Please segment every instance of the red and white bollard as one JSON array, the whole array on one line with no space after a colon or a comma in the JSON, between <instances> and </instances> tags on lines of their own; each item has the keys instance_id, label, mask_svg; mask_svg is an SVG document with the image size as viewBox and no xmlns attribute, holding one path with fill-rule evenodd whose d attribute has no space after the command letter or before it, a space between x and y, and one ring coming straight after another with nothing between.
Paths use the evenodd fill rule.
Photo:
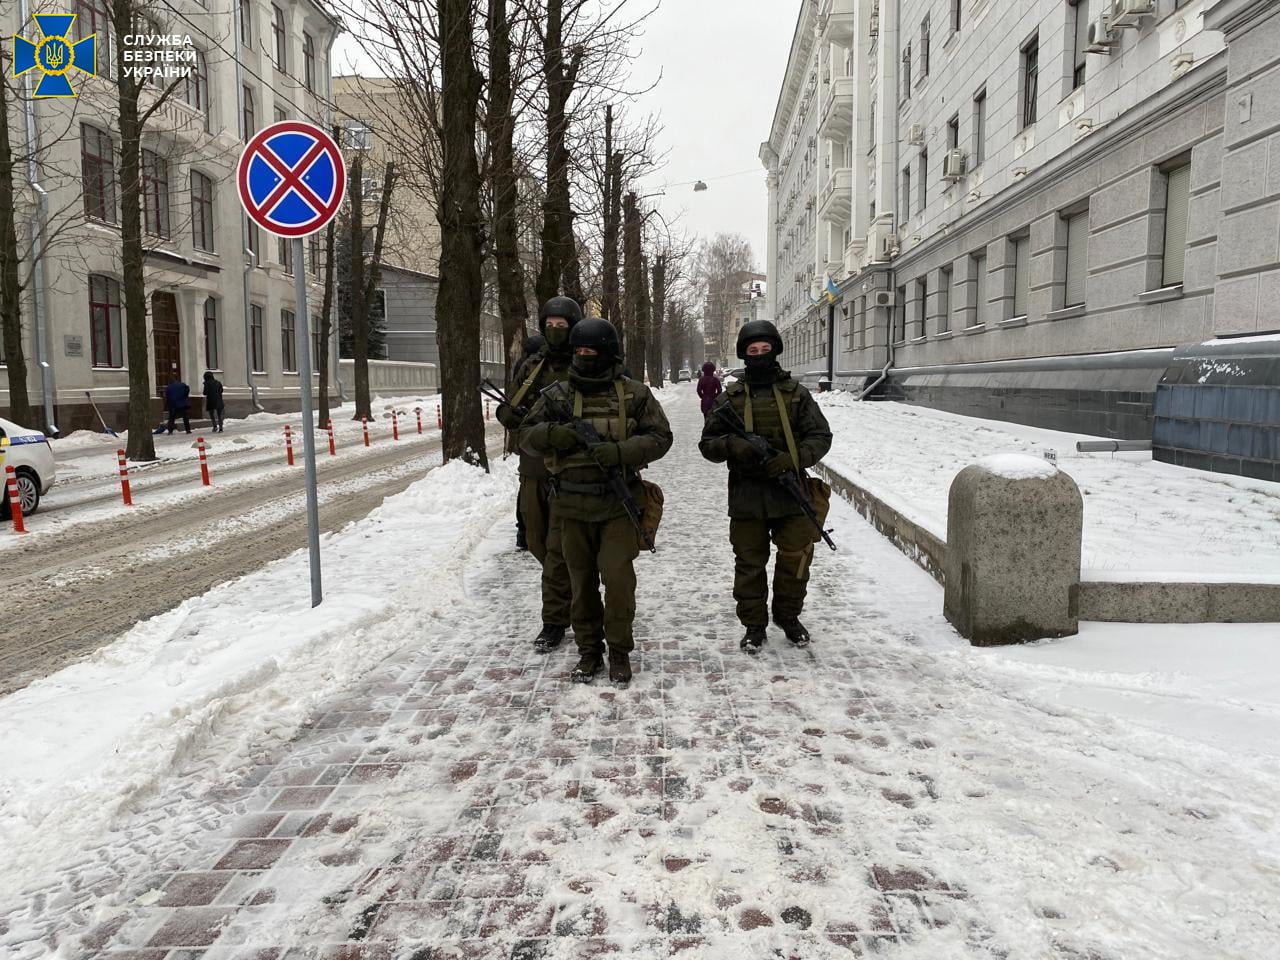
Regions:
<instances>
[{"instance_id":1,"label":"red and white bollard","mask_svg":"<svg viewBox=\"0 0 1280 960\"><path fill-rule=\"evenodd\" d=\"M368 424L367 418L362 417L362 426L364 446L369 447L370 443Z\"/></svg>"},{"instance_id":2,"label":"red and white bollard","mask_svg":"<svg viewBox=\"0 0 1280 960\"><path fill-rule=\"evenodd\" d=\"M7 493L10 506L13 533L27 533L24 523L20 495L18 489L15 469L12 465L5 467Z\"/></svg>"},{"instance_id":3,"label":"red and white bollard","mask_svg":"<svg viewBox=\"0 0 1280 960\"><path fill-rule=\"evenodd\" d=\"M419 435L423 433L422 422L422 412L421 407L416 407L415 410L417 426L417 432Z\"/></svg>"},{"instance_id":4,"label":"red and white bollard","mask_svg":"<svg viewBox=\"0 0 1280 960\"><path fill-rule=\"evenodd\" d=\"M123 502L125 506L132 506L130 482L128 478L128 468L126 458L126 452L122 449L117 450L118 456L119 475L121 485Z\"/></svg>"},{"instance_id":5,"label":"red and white bollard","mask_svg":"<svg viewBox=\"0 0 1280 960\"><path fill-rule=\"evenodd\" d=\"M390 412L392 413L393 435L393 440L397 441L399 440L398 421L398 412L394 409Z\"/></svg>"},{"instance_id":6,"label":"red and white bollard","mask_svg":"<svg viewBox=\"0 0 1280 960\"><path fill-rule=\"evenodd\" d=\"M211 484L206 454L205 442L203 437L197 437L197 447L201 472L202 486L210 486Z\"/></svg>"},{"instance_id":7,"label":"red and white bollard","mask_svg":"<svg viewBox=\"0 0 1280 960\"><path fill-rule=\"evenodd\" d=\"M437 417L437 429L443 430L442 412L441 405L439 401L437 401L437 411L436 409Z\"/></svg>"},{"instance_id":8,"label":"red and white bollard","mask_svg":"<svg viewBox=\"0 0 1280 960\"><path fill-rule=\"evenodd\" d=\"M284 427L287 465L291 467L294 463L291 426L287 424Z\"/></svg>"},{"instance_id":9,"label":"red and white bollard","mask_svg":"<svg viewBox=\"0 0 1280 960\"><path fill-rule=\"evenodd\" d=\"M331 457L336 455L336 446L332 421L331 419L327 421L326 427L328 436L329 452Z\"/></svg>"}]
</instances>

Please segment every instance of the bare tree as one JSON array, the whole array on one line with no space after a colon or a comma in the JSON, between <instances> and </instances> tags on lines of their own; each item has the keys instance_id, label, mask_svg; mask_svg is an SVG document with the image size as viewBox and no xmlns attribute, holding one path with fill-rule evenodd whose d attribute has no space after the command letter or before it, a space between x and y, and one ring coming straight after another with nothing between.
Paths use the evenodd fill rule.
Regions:
<instances>
[{"instance_id":1,"label":"bare tree","mask_svg":"<svg viewBox=\"0 0 1280 960\"><path fill-rule=\"evenodd\" d=\"M634 192L629 192L623 202L623 239L624 253L623 270L624 300L619 331L623 354L630 358L634 347L639 342L638 331L642 294L642 230L637 198Z\"/></svg>"},{"instance_id":2,"label":"bare tree","mask_svg":"<svg viewBox=\"0 0 1280 960\"><path fill-rule=\"evenodd\" d=\"M11 102L18 99L11 96L7 78L9 71L5 69L0 84L0 196L0 325L9 391L9 417L27 427L33 422L27 389L27 368L22 340L21 305L21 289L19 277L19 249L15 213L15 156L10 137L8 116Z\"/></svg>"},{"instance_id":3,"label":"bare tree","mask_svg":"<svg viewBox=\"0 0 1280 960\"><path fill-rule=\"evenodd\" d=\"M647 365L651 385L660 389L663 385L663 366L662 361L666 306L666 255L660 253L655 257L653 271L651 324L648 361Z\"/></svg>"},{"instance_id":4,"label":"bare tree","mask_svg":"<svg viewBox=\"0 0 1280 960\"><path fill-rule=\"evenodd\" d=\"M325 230L325 261L317 363L319 375L317 417L317 429L324 429L331 418L329 391L329 353L332 334L332 319L335 297L335 268L336 222L331 219ZM338 134L335 129L335 141Z\"/></svg>"},{"instance_id":5,"label":"bare tree","mask_svg":"<svg viewBox=\"0 0 1280 960\"><path fill-rule=\"evenodd\" d=\"M728 340L732 324L732 316L735 305L742 296L745 276L755 272L754 259L749 241L740 235L721 233L709 241L704 241L698 253L697 272L704 299L704 327L707 340L713 343L719 359L728 357L733 346Z\"/></svg>"}]
</instances>

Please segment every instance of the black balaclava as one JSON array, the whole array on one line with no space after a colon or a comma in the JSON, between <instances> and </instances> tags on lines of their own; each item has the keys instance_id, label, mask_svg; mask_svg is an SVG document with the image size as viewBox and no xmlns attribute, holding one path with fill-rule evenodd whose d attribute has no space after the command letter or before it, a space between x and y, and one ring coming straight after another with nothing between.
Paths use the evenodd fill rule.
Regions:
<instances>
[{"instance_id":1,"label":"black balaclava","mask_svg":"<svg viewBox=\"0 0 1280 960\"><path fill-rule=\"evenodd\" d=\"M551 352L558 353L565 353L568 349L571 328L546 325L543 331L543 335Z\"/></svg>"},{"instance_id":2,"label":"black balaclava","mask_svg":"<svg viewBox=\"0 0 1280 960\"><path fill-rule=\"evenodd\" d=\"M744 359L746 378L752 383L766 383L775 380L779 365L774 352L759 355L747 355Z\"/></svg>"},{"instance_id":3,"label":"black balaclava","mask_svg":"<svg viewBox=\"0 0 1280 960\"><path fill-rule=\"evenodd\" d=\"M603 353L598 353L594 356L575 353L572 363L573 369L583 378L589 380L600 378L611 372L616 362L615 359Z\"/></svg>"}]
</instances>

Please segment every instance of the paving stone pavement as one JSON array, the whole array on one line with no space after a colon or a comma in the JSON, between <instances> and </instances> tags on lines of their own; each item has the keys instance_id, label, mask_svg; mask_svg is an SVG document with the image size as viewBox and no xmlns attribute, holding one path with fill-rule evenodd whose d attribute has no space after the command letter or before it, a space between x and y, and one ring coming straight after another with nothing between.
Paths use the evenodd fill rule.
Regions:
<instances>
[{"instance_id":1,"label":"paving stone pavement","mask_svg":"<svg viewBox=\"0 0 1280 960\"><path fill-rule=\"evenodd\" d=\"M497 523L467 579L470 604L444 614L430 636L414 639L290 738L251 757L233 783L211 779L197 757L180 780L136 811L117 837L15 911L0 910L0 937L26 923L61 957L121 960L387 960L717 957L813 958L866 956L1115 960L1164 955L1157 933L1101 938L1097 916L1124 916L1165 869L1151 847L1171 832L1201 831L1204 863L1247 857L1247 844L1217 825L1224 798L1197 796L1176 759L1136 755L1124 738L989 689L916 636L905 603L936 589L843 506L836 511L841 553L815 559L809 620L818 641L808 652L788 647L777 630L758 659L741 654L732 609L722 473L697 458L697 408L673 410L679 446L655 475L668 489L659 556L638 561L641 590L636 680L628 690L570 685L571 647L539 657L528 643L536 629L535 564L509 547L509 522ZM1197 944L1217 927L1156 904L1144 908L1174 943ZM1087 912L1073 896L1087 886L1092 898ZM1123 949L1147 937L1155 950Z\"/></svg>"}]
</instances>

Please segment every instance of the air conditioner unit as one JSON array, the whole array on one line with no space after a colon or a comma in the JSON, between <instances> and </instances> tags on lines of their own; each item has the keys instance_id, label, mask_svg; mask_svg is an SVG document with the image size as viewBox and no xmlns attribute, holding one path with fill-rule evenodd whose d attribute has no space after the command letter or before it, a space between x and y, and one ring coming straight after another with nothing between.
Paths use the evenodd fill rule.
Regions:
<instances>
[{"instance_id":1,"label":"air conditioner unit","mask_svg":"<svg viewBox=\"0 0 1280 960\"><path fill-rule=\"evenodd\" d=\"M1111 24L1111 14L1104 10L1101 15L1089 25L1087 44L1085 48L1086 53L1103 54L1110 54L1118 42L1118 38Z\"/></svg>"},{"instance_id":2,"label":"air conditioner unit","mask_svg":"<svg viewBox=\"0 0 1280 960\"><path fill-rule=\"evenodd\" d=\"M909 127L908 138L908 143L915 145L923 144L924 138L924 128L922 124L913 124Z\"/></svg>"},{"instance_id":3,"label":"air conditioner unit","mask_svg":"<svg viewBox=\"0 0 1280 960\"><path fill-rule=\"evenodd\" d=\"M953 149L944 154L943 167L943 179L954 182L963 178L966 172L967 156L963 150Z\"/></svg>"},{"instance_id":4,"label":"air conditioner unit","mask_svg":"<svg viewBox=\"0 0 1280 960\"><path fill-rule=\"evenodd\" d=\"M1111 26L1118 28L1139 28L1141 18L1155 16L1155 5L1154 0L1113 0Z\"/></svg>"},{"instance_id":5,"label":"air conditioner unit","mask_svg":"<svg viewBox=\"0 0 1280 960\"><path fill-rule=\"evenodd\" d=\"M379 196L379 183L377 179L373 178L361 178L361 193L362 199L371 199Z\"/></svg>"},{"instance_id":6,"label":"air conditioner unit","mask_svg":"<svg viewBox=\"0 0 1280 960\"><path fill-rule=\"evenodd\" d=\"M345 128L346 140L346 145L349 149L364 150L370 149L371 143L371 132L370 128L361 124L350 124Z\"/></svg>"},{"instance_id":7,"label":"air conditioner unit","mask_svg":"<svg viewBox=\"0 0 1280 960\"><path fill-rule=\"evenodd\" d=\"M893 307L895 304L895 293L891 290L876 290L870 296L871 306L876 307Z\"/></svg>"}]
</instances>

